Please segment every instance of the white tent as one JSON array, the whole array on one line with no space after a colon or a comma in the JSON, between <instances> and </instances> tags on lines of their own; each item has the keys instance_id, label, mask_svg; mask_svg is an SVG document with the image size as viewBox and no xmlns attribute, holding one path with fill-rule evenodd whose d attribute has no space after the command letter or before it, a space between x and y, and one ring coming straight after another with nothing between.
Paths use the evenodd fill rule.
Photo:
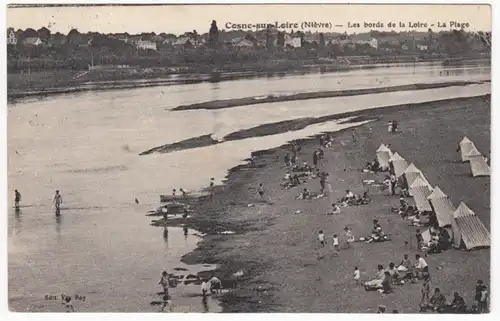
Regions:
<instances>
[{"instance_id":1,"label":"white tent","mask_svg":"<svg viewBox=\"0 0 500 321\"><path fill-rule=\"evenodd\" d=\"M432 210L427 198L432 192L432 187L426 182L419 177L417 177L412 184L409 191L411 195L413 195L414 200L417 208L420 212L431 212Z\"/></svg>"},{"instance_id":2,"label":"white tent","mask_svg":"<svg viewBox=\"0 0 500 321\"><path fill-rule=\"evenodd\" d=\"M437 185L432 192L427 198L432 209L436 216L439 227L452 226L453 215L455 211L455 208L446 194L445 195Z\"/></svg>"},{"instance_id":3,"label":"white tent","mask_svg":"<svg viewBox=\"0 0 500 321\"><path fill-rule=\"evenodd\" d=\"M412 163L405 169L404 174L404 178L405 178L409 193L412 195L410 189L411 186L417 177L419 177L425 182L429 185L430 185L425 177L421 171Z\"/></svg>"},{"instance_id":4,"label":"white tent","mask_svg":"<svg viewBox=\"0 0 500 321\"><path fill-rule=\"evenodd\" d=\"M470 163L471 171L473 177L484 176L490 176L490 168L487 163L486 161L479 151L474 147L467 155L467 159L468 158Z\"/></svg>"},{"instance_id":5,"label":"white tent","mask_svg":"<svg viewBox=\"0 0 500 321\"><path fill-rule=\"evenodd\" d=\"M473 142L471 141L466 137L465 136L459 144L459 147L461 155L461 158L462 162L466 162L469 161L468 156L468 155L473 149L477 149L476 148Z\"/></svg>"},{"instance_id":6,"label":"white tent","mask_svg":"<svg viewBox=\"0 0 500 321\"><path fill-rule=\"evenodd\" d=\"M385 169L388 168L389 168L389 161L392 155L392 154L389 148L383 144L382 143L378 149L377 149L376 153L377 159L381 167Z\"/></svg>"},{"instance_id":7,"label":"white tent","mask_svg":"<svg viewBox=\"0 0 500 321\"><path fill-rule=\"evenodd\" d=\"M407 161L401 156L396 152L391 156L390 160L390 164L392 164L392 168L397 178L398 178L403 175L404 172L408 166L409 165Z\"/></svg>"},{"instance_id":8,"label":"white tent","mask_svg":"<svg viewBox=\"0 0 500 321\"><path fill-rule=\"evenodd\" d=\"M462 241L466 249L469 250L474 248L489 247L491 243L490 238L490 234L477 215L462 202L453 214L454 218L452 222L454 244L459 247Z\"/></svg>"}]
</instances>

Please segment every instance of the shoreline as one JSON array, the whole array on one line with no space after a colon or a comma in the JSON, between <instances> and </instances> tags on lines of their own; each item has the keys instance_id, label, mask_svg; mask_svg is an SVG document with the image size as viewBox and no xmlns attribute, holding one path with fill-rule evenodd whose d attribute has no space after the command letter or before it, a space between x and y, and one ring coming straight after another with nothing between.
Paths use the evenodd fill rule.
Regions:
<instances>
[{"instance_id":1,"label":"shoreline","mask_svg":"<svg viewBox=\"0 0 500 321\"><path fill-rule=\"evenodd\" d=\"M308 126L336 120L344 118L353 117L349 122L357 122L367 120L379 120L378 114L398 110L409 110L423 106L430 105L438 107L439 104L467 100L469 99L474 100L481 97L485 98L491 95L481 95L463 98L453 98L421 103L412 103L401 105L395 105L342 113L313 118L302 118L271 123L266 124L247 129L240 130L232 133L226 136L220 141L212 139L210 135L204 135L197 137L191 138L181 141L154 147L139 153L139 156L149 155L153 153L167 153L184 150L209 146L221 143L255 137L260 137L278 134L303 129Z\"/></svg>"},{"instance_id":2,"label":"shoreline","mask_svg":"<svg viewBox=\"0 0 500 321\"><path fill-rule=\"evenodd\" d=\"M249 97L233 99L209 101L200 103L179 106L170 110L175 111L181 111L203 109L209 110L230 108L269 103L294 101L316 99L342 97L371 94L386 93L401 91L414 91L430 89L436 89L457 86L464 86L476 84L481 84L491 82L486 80L484 81L460 81L437 83L421 83L405 85L359 89L328 91L309 92L287 95L270 95L263 97Z\"/></svg>"},{"instance_id":3,"label":"shoreline","mask_svg":"<svg viewBox=\"0 0 500 321\"><path fill-rule=\"evenodd\" d=\"M401 62L390 62L378 64L361 64L341 65L333 64L306 65L293 69L288 66L285 68L271 67L226 69L222 69L211 73L197 71L169 73L165 68L142 68L138 71L132 67L133 73L129 71L104 69L93 71L80 71L71 76L63 73L72 73L68 70L62 72L60 79L50 80L51 76L43 81L32 85L18 79L10 80L9 75L18 77L18 74L8 74L7 99L12 100L33 97L45 97L54 95L93 91L119 90L126 89L201 83L210 82L217 82L268 77L280 77L290 75L298 75L322 73L333 73L345 71L384 68L391 68L410 64L404 60ZM491 63L491 59L477 58L466 58L458 61L471 62L477 62L486 61ZM446 59L420 61L415 64L446 63ZM58 71L43 71L39 72L55 75ZM107 77L103 73L108 73Z\"/></svg>"},{"instance_id":4,"label":"shoreline","mask_svg":"<svg viewBox=\"0 0 500 321\"><path fill-rule=\"evenodd\" d=\"M314 235L303 230L315 229L307 225L324 225L332 217L321 215L328 207L327 199L305 204L292 200L288 194L296 194L298 189L284 191L276 187L276 181L285 173L280 165L282 157L289 144L275 148L251 153L254 158L253 164L239 165L229 170L223 185L214 187L214 200L205 198L192 200L195 211L192 218L187 220L186 226L206 234L196 250L182 257L182 261L188 264L201 263L218 264L217 275L226 283L237 270L243 269L245 274L238 283L236 289L222 296L221 303L224 312L347 312L345 305L329 293L325 294L333 306L314 305L311 310L301 310L300 296L309 305L319 300L315 291L307 290L307 283L314 287L315 281L307 276L315 276L314 268L324 270L315 259L314 241ZM411 114L425 117L428 112L432 112L437 120L445 122L452 111L468 111L470 121L478 111L472 109L480 102L482 112L491 99L487 96L464 98L420 104L418 108L409 109L399 106L387 107L380 111L367 110L359 113L366 117L375 114L379 120L374 123L357 127L363 138L367 150L353 150L349 147L338 147L327 151L326 157L332 157L331 152L335 154L334 177L356 184L363 173L353 174L353 169L343 170L345 163L338 157L349 157L358 165L370 160L381 141L390 142L398 152L421 168L433 186L438 185L449 195L455 206L465 197L445 184L450 179L452 187L457 180L467 179L463 175L444 177L423 162L418 150L409 142L398 142L398 137L388 135L386 128L387 119L395 119L405 128L404 118ZM489 251L477 251L464 254L460 251L450 250L442 254L430 257L428 262L435 268L434 258L463 262L455 269L466 269L470 279L481 272L481 267L467 267L489 261ZM375 293L353 290L356 296L361 295L374 302L370 306L395 301L403 301L401 308L414 312L409 306L419 294L420 286L405 285L403 291L408 288L410 300L403 298L387 301L387 297L381 297ZM378 213L383 208L388 208L387 197L375 193L373 206L369 210L378 212L377 217L384 217L384 224L393 224L404 231L414 231L392 214ZM259 204L255 199L254 186L262 179L276 204ZM454 285L459 286L469 281L453 268L453 263L446 262L445 271L439 272L436 282L450 275L455 281ZM333 219L342 221L353 219L369 220L360 208L346 208L347 217ZM297 229L289 229L291 211L304 206L304 211L319 214L315 221L310 221L310 214L293 216ZM466 199L467 205L476 211L487 227L489 223L479 202ZM308 156L310 148L317 148L316 136L300 140ZM333 133L335 141L349 139L350 130L346 129ZM369 125L381 138L374 142L365 136ZM477 131L477 128L464 128L462 132L453 130L458 136L449 138L456 144L463 136L463 131ZM474 179L469 181L473 189L484 185L486 181ZM345 186L334 186L334 198L339 198ZM361 251L372 251L385 258L388 254L380 252L378 246L372 250L361 247ZM306 263L294 262L298 258L288 256L294 253L296 257L311 256L302 260ZM219 235L222 230L233 230L235 235ZM335 292L336 284L328 284L324 289ZM418 142L421 146L432 143L422 137ZM351 266L341 269L342 273L350 275ZM329 277L343 279L335 273L326 271ZM305 185L315 191L317 183L313 182L311 187L308 181ZM374 269L377 262L369 262L367 269ZM387 251L395 244L379 245ZM304 233L308 242L297 241ZM489 274L480 276L489 284ZM304 274L304 278L294 278L295 273ZM449 286L438 284L449 293ZM486 141L478 148L483 149L488 146ZM440 134L437 138L443 140L449 139ZM469 290L466 302L471 303ZM339 156L337 148L345 149ZM400 255L402 249L392 249ZM475 281L469 280L471 289ZM364 309L349 312L366 312ZM396 237L400 240L402 236L398 232ZM438 130L450 130L446 126ZM373 253L365 253L366 259ZM296 294L290 298L287 292ZM334 180L331 185L337 185L338 181ZM267 257L267 251L271 251L272 255ZM449 163L445 166L460 166ZM442 146L450 147L446 141ZM287 281L297 284L288 285ZM358 235L363 234L355 229ZM292 293L290 286L295 287Z\"/></svg>"}]
</instances>

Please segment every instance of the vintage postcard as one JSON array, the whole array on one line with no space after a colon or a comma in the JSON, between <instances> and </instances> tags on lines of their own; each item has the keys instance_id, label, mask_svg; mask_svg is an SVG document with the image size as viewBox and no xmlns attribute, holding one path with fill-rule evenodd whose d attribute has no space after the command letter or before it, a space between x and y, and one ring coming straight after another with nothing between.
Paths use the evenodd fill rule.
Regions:
<instances>
[{"instance_id":1,"label":"vintage postcard","mask_svg":"<svg viewBox=\"0 0 500 321\"><path fill-rule=\"evenodd\" d=\"M8 158L8 305L11 312L211 312L436 313L490 313L490 144L492 11L490 5L442 4L278 4L188 5L126 4L70 5L9 5L6 10Z\"/></svg>"}]
</instances>

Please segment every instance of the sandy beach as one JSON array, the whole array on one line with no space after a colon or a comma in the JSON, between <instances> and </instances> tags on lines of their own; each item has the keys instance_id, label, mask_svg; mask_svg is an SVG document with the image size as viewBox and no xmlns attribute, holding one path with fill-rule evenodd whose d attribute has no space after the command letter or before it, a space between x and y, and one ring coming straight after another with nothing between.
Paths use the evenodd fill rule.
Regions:
<instances>
[{"instance_id":1,"label":"sandy beach","mask_svg":"<svg viewBox=\"0 0 500 321\"><path fill-rule=\"evenodd\" d=\"M352 278L354 267L359 266L362 281L372 280L378 264L400 263L406 253L412 260L417 252L415 242L415 227L410 226L390 209L399 203L397 197L379 189L362 184L363 180L382 180L384 174L362 173L361 168L375 157L375 151L381 143L390 144L391 148L421 169L431 185L440 187L450 198L456 208L462 200L478 215L489 230L490 226L490 178L471 178L469 163L458 163L459 155L455 150L458 143L465 135L475 142L478 149L485 154L490 155L490 96L485 96L371 110L352 115L377 119L356 129L358 139L353 143L350 129L332 134L336 142L332 148L326 149L321 168L329 173L328 183L332 186L328 196L317 200L295 200L301 188L308 188L315 193L319 191L319 180L310 180L296 188L285 190L279 185L287 170L283 167L283 155L290 150L290 144L272 150L253 153L253 162L230 170L224 185L215 187L213 199L201 199L194 201L195 210L187 225L207 234L194 252L182 257L185 263L217 263L220 267L218 272L226 287L235 285L235 289L222 297L222 303L224 312L325 312L374 313L378 304L385 304L390 312L395 308L401 313L417 313L422 283L395 286L394 293L386 295L375 292L366 292L362 286L356 286ZM488 285L490 281L490 250L471 251L449 250L426 257L432 278L431 288L439 287L449 300L455 290L462 295L469 306L473 303L475 281L480 278ZM322 229L328 237L337 232L343 242L343 227L349 226L356 237L369 235L374 218L379 220L385 232L392 234L392 241L372 244L355 243L348 249L341 248L339 256L318 261L319 247L316 234ZM342 198L347 188L361 194L367 187L372 198L370 205L343 208L338 215L326 215L332 202ZM298 159L312 163L312 151L320 147L317 137L301 141L302 150ZM391 120L399 121L401 133L393 134L387 132L387 122ZM259 183L264 183L267 202L260 202L256 190ZM237 283L230 281L232 274L242 269L244 273ZM219 235L222 230L233 230L235 235Z\"/></svg>"}]
</instances>

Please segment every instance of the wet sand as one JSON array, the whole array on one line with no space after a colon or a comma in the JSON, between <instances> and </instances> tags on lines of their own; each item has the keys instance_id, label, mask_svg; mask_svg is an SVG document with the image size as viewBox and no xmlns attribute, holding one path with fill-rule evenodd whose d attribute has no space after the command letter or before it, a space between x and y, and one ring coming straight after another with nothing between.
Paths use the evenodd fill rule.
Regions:
<instances>
[{"instance_id":1,"label":"wet sand","mask_svg":"<svg viewBox=\"0 0 500 321\"><path fill-rule=\"evenodd\" d=\"M389 209L398 205L398 199L375 187L368 187L372 200L371 205L344 208L336 216L326 215L332 202L341 198L347 188L361 194L367 187L362 185L364 179L383 180L383 174L361 173L360 169L373 158L380 143L390 144L392 149L419 167L433 186L437 185L448 195L455 206L464 201L490 229L490 178L471 178L469 165L455 162L460 156L455 151L458 142L466 135L475 142L480 151L489 155L490 147L490 96L477 97L419 104L410 108L404 106L368 111L359 114L379 120L357 128L358 141L353 143L350 129L333 134L336 142L333 148L326 149L322 168L329 173L330 196L317 200L296 200L299 189L307 187L314 192L319 191L319 181L310 180L298 187L286 191L279 186L286 171L283 167L283 156L289 149L289 145L267 151L253 153L253 162L230 170L225 185L214 188L214 197L190 201L196 210L186 222L188 226L207 234L196 250L183 257L184 263L197 263L220 264L218 274L227 288L234 285L235 289L221 298L224 312L375 312L378 304L385 304L390 311L397 309L402 313L418 312L421 284L407 284L395 287L393 294L383 295L377 292L366 292L362 286L356 286L351 278L355 266L360 267L362 280L367 281L374 276L377 264L399 263L407 253L412 260L417 252L414 238L416 228L409 225ZM490 280L490 250L470 251L450 250L439 254L429 255L427 259L432 277L432 287L439 286L449 299L455 290L462 294L469 306L473 303L475 279L483 279L487 285ZM328 237L336 233L343 237L343 228L348 224L356 237L370 235L373 218L379 219L385 232L392 234L392 241L374 244L354 243L350 249L341 249L340 257L318 261L319 248L317 240L318 230L323 229ZM303 140L300 160L312 163L312 151L320 146L318 138ZM402 133L392 135L386 131L388 120L398 120ZM265 186L267 202L260 202L255 189L261 181ZM231 275L242 268L245 274L236 282ZM221 235L226 230L234 231L235 235ZM404 241L409 241L411 248L405 246Z\"/></svg>"},{"instance_id":2,"label":"wet sand","mask_svg":"<svg viewBox=\"0 0 500 321\"><path fill-rule=\"evenodd\" d=\"M443 88L453 86L462 86L485 83L486 82L474 82L456 81L454 82L433 83L423 84L415 84L396 86L383 87L360 89L329 91L310 92L287 95L269 95L261 97L248 97L236 99L218 100L206 102L187 105L181 105L171 110L176 111L199 109L221 109L268 103L315 99L341 97L370 94L381 93L405 91L411 91Z\"/></svg>"}]
</instances>

